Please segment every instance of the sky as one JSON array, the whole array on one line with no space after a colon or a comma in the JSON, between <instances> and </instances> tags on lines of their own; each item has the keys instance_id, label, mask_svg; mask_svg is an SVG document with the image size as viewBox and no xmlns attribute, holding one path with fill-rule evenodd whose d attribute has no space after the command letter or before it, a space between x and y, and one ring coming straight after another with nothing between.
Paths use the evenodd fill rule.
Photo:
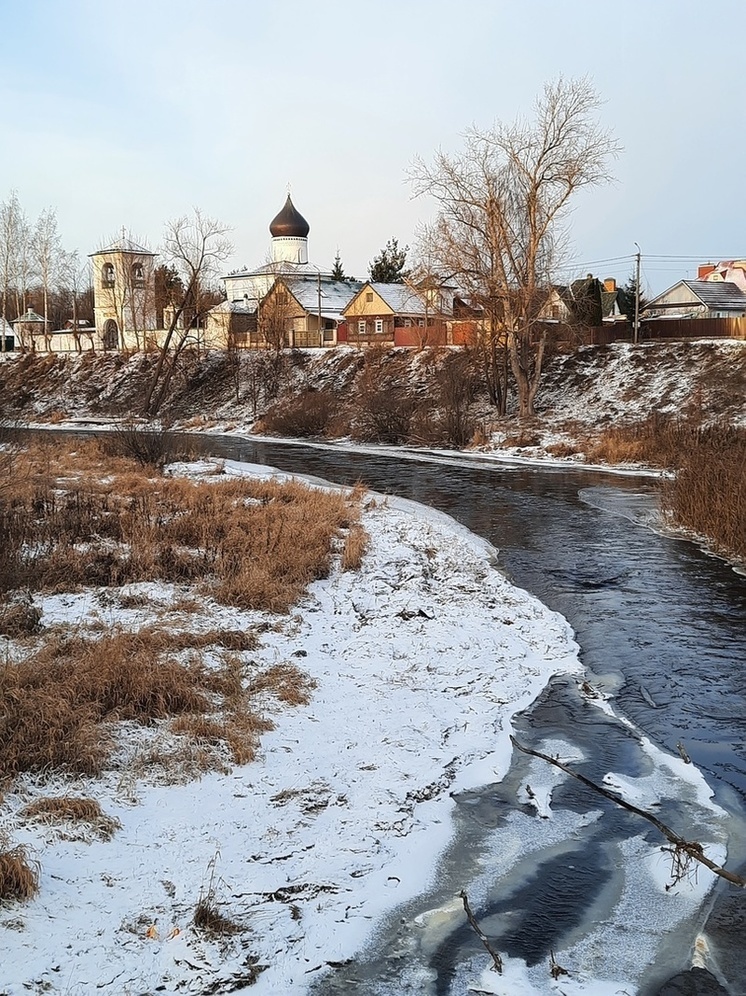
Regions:
<instances>
[{"instance_id":1,"label":"sky","mask_svg":"<svg viewBox=\"0 0 746 996\"><path fill-rule=\"evenodd\" d=\"M371 260L392 236L411 246L418 228L436 214L433 201L414 198L405 173L416 156L429 160L437 149L457 153L465 130L528 115L544 84L561 76L590 78L603 101L598 118L624 149L612 168L615 183L579 194L571 220L573 256L564 275L630 276L639 243L646 289L657 292L696 272L696 263L745 255L739 192L746 142L741 105L742 4L731 0L709 7L686 0L632 0L605 6L589 0L460 0L315 0L260 3L253 0L129 0L104 4L90 0L0 0L3 28L0 92L3 150L0 160L0 201L15 190L29 218L52 206L66 247L87 255L124 229L157 250L165 222L197 208L230 226L236 252L227 269L266 262L270 238L267 227L289 192L310 225L310 260L328 268L338 249L347 274L364 278Z\"/></svg>"}]
</instances>

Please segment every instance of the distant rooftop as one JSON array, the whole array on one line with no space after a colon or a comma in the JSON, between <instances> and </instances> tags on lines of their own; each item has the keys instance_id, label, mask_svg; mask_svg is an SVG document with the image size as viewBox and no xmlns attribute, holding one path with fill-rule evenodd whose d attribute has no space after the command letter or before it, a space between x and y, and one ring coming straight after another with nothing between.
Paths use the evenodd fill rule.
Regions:
<instances>
[{"instance_id":1,"label":"distant rooftop","mask_svg":"<svg viewBox=\"0 0 746 996\"><path fill-rule=\"evenodd\" d=\"M88 255L91 256L116 252L131 253L129 254L156 256L157 254L126 237L122 236L104 248L99 249Z\"/></svg>"}]
</instances>

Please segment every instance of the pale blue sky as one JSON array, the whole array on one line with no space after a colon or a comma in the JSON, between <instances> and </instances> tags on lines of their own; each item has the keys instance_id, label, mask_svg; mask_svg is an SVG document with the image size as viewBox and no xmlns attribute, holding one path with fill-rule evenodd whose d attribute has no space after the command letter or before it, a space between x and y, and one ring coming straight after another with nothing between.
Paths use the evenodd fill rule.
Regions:
<instances>
[{"instance_id":1,"label":"pale blue sky","mask_svg":"<svg viewBox=\"0 0 746 996\"><path fill-rule=\"evenodd\" d=\"M29 216L55 206L65 245L87 254L124 226L157 248L164 222L197 206L234 227L235 265L263 263L269 244L267 225L284 201L289 181L294 202L310 223L310 258L328 267L338 246L348 274L365 275L369 261L392 235L411 243L417 223L430 219L434 206L412 198L403 173L416 155L428 158L437 147L457 150L463 129L528 112L544 82L557 76L590 76L605 102L600 117L626 150L615 166L616 184L578 197L572 231L578 271L628 278L631 262L635 240L642 247L647 282L656 291L695 271L695 261L655 260L652 256L729 257L746 254L744 224L743 4L734 0L708 5L682 0L633 0L609 5L586 0L397 0L320 0L269 2L250 0L0 0L2 16L0 200L15 188Z\"/></svg>"}]
</instances>

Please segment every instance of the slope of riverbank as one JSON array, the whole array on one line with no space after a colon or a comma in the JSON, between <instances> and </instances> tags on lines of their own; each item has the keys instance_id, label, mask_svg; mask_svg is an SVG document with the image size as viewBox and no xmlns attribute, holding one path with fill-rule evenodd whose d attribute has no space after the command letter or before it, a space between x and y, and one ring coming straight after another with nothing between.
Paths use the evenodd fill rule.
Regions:
<instances>
[{"instance_id":1,"label":"slope of riverbank","mask_svg":"<svg viewBox=\"0 0 746 996\"><path fill-rule=\"evenodd\" d=\"M479 357L456 350L358 350L345 347L327 351L291 351L278 356L265 352L186 354L160 417L188 428L277 428L281 435L296 435L287 429L293 420L303 429L302 435L349 436L368 442L453 443L443 420L464 422L465 442L531 451L571 440L583 445L604 427L642 421L650 415L695 417L700 422L746 427L746 342L731 340L704 341L584 347L569 355L558 355L548 360L539 397L537 419L522 425L512 418L498 420L483 391ZM140 418L146 387L155 367L155 354L90 353L81 355L15 356L0 363L0 418L7 420L57 422L71 418Z\"/></svg>"}]
</instances>

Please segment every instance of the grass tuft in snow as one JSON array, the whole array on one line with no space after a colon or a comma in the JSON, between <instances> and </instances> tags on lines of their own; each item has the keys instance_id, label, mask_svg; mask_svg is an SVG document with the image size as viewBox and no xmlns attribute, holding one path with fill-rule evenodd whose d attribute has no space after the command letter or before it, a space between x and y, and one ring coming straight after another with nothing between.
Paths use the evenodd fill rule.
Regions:
<instances>
[{"instance_id":1,"label":"grass tuft in snow","mask_svg":"<svg viewBox=\"0 0 746 996\"><path fill-rule=\"evenodd\" d=\"M58 825L73 824L87 824L103 839L109 839L120 826L119 820L105 814L97 800L70 796L61 796L57 797L42 797L24 807L19 815L26 820L44 824Z\"/></svg>"},{"instance_id":2,"label":"grass tuft in snow","mask_svg":"<svg viewBox=\"0 0 746 996\"><path fill-rule=\"evenodd\" d=\"M0 851L0 901L23 901L34 897L38 891L39 885L40 867L37 862L29 861L25 847L19 846L9 850Z\"/></svg>"}]
</instances>

